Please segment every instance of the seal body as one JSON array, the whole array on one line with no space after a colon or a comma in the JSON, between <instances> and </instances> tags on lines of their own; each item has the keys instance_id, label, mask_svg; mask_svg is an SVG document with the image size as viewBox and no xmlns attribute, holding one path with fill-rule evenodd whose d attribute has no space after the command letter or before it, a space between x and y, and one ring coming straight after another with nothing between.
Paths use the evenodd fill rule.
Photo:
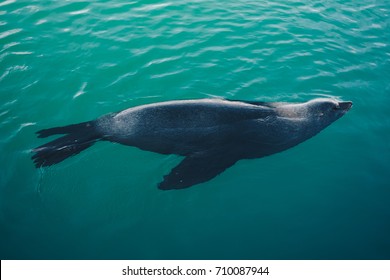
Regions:
<instances>
[{"instance_id":1,"label":"seal body","mask_svg":"<svg viewBox=\"0 0 390 280\"><path fill-rule=\"evenodd\" d=\"M39 137L44 137L54 134L66 134L65 136L34 149L35 154L33 158L37 167L51 165L59 162L70 156L78 153L99 140L115 142L162 154L176 154L185 157L182 162L169 173L159 185L159 189L181 189L210 180L241 159L261 158L290 148L312 137L346 113L352 106L352 102L341 102L331 99L316 99L303 103L278 103L238 101L212 99L201 99L163 102L133 107L117 113L108 114L90 122L38 131Z\"/></svg>"}]
</instances>

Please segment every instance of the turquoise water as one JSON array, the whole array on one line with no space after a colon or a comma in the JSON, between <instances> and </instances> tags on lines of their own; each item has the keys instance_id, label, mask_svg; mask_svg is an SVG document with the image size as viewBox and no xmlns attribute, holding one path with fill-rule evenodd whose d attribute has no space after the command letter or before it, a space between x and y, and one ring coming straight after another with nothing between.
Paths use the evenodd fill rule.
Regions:
<instances>
[{"instance_id":1,"label":"turquoise water","mask_svg":"<svg viewBox=\"0 0 390 280\"><path fill-rule=\"evenodd\" d=\"M0 6L0 259L390 259L390 2L385 0L351 1L332 0L294 1L229 1L204 0L192 1L32 1L2 0ZM36 130L90 120L107 113L142 104L178 99L214 97L249 100L301 102L319 96L329 96L353 101L354 106L348 114L315 137L290 150L262 159L241 161L211 181L180 191L159 191L155 185L182 159L175 155L166 156L112 143L98 143L80 154L52 167L36 169L31 160L31 149L46 142L35 135Z\"/></svg>"}]
</instances>

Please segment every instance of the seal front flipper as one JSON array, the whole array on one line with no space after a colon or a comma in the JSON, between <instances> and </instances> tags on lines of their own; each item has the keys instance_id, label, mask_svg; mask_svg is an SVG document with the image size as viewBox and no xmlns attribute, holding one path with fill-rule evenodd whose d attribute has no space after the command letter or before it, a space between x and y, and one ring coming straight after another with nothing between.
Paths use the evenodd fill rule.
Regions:
<instances>
[{"instance_id":1,"label":"seal front flipper","mask_svg":"<svg viewBox=\"0 0 390 280\"><path fill-rule=\"evenodd\" d=\"M180 164L173 168L169 174L165 176L163 181L159 183L158 188L163 190L180 189L187 188L197 184L205 182L215 177L226 169L235 164L238 159L234 158L230 158L223 155L203 156L193 156L187 156Z\"/></svg>"}]
</instances>

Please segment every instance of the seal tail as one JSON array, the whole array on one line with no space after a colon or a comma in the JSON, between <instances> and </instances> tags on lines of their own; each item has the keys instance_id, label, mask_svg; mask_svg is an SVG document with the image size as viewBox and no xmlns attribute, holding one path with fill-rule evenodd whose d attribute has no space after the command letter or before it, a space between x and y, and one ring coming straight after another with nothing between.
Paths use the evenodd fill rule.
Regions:
<instances>
[{"instance_id":1,"label":"seal tail","mask_svg":"<svg viewBox=\"0 0 390 280\"><path fill-rule=\"evenodd\" d=\"M57 127L41 130L37 132L39 138L42 138L58 134L65 134L65 135L36 148L31 151L36 154L33 154L32 158L37 168L56 164L66 159L67 158L77 154L91 146L101 138L98 132L95 128L93 120L88 122L80 123L61 127Z\"/></svg>"}]
</instances>

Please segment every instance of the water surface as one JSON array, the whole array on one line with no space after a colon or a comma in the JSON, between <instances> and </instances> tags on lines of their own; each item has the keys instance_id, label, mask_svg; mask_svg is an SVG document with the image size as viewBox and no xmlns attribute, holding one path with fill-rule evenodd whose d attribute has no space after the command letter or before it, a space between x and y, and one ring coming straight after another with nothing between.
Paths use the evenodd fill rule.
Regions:
<instances>
[{"instance_id":1,"label":"water surface","mask_svg":"<svg viewBox=\"0 0 390 280\"><path fill-rule=\"evenodd\" d=\"M182 1L76 1L6 0L0 4L0 259L390 259L390 164L390 2L382 0L354 1L286 1L218 1L214 0ZM155 186L182 158L162 155L110 143L98 143L77 156L49 168L36 169L31 160L31 149L45 142L35 136L36 130L90 120L107 113L142 104L178 99L215 97L248 100L301 102L318 96L329 96L354 102L354 106L348 114L314 138L290 150L267 158L241 161L213 180L182 191L160 191Z\"/></svg>"}]
</instances>

